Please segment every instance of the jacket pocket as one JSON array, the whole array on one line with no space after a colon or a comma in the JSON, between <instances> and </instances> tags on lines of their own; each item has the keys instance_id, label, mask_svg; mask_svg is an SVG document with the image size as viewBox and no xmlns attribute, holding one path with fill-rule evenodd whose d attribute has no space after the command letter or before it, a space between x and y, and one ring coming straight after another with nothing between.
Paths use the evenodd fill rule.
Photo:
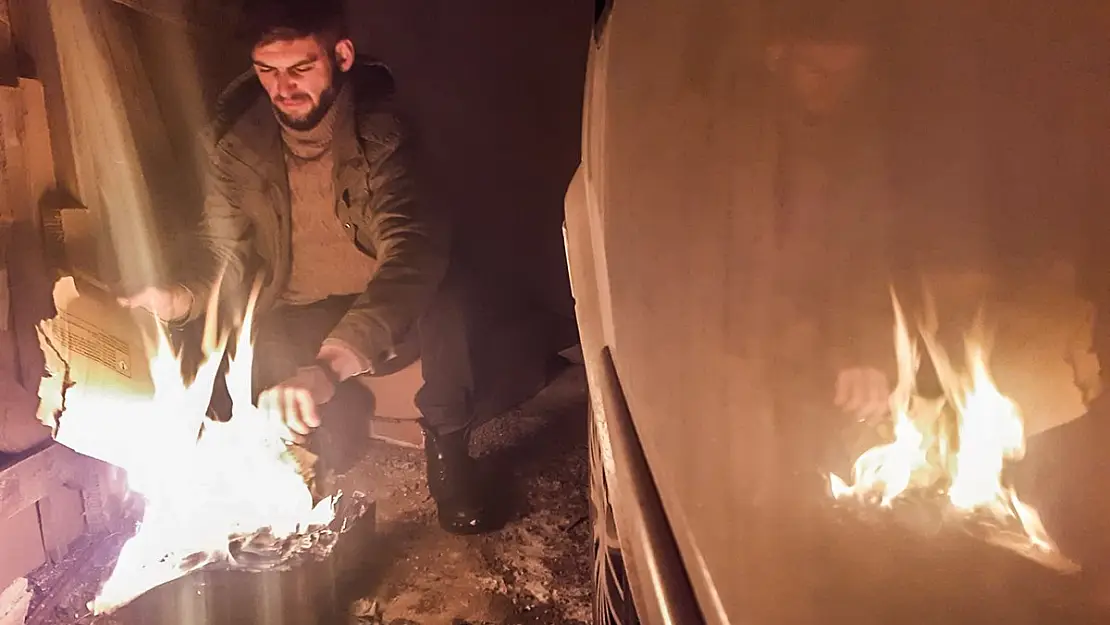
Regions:
<instances>
[{"instance_id":1,"label":"jacket pocket","mask_svg":"<svg viewBox=\"0 0 1110 625\"><path fill-rule=\"evenodd\" d=\"M337 193L337 208L336 213L345 232L352 242L364 253L372 257L376 257L376 247L373 238L373 217L370 206L370 194L366 188L347 187Z\"/></svg>"}]
</instances>

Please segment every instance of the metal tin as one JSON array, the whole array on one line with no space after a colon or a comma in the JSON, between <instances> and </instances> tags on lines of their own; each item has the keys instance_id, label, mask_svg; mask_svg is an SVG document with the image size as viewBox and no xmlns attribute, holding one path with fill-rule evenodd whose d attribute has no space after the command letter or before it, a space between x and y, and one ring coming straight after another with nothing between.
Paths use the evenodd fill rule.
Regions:
<instances>
[{"instance_id":1,"label":"metal tin","mask_svg":"<svg viewBox=\"0 0 1110 625\"><path fill-rule=\"evenodd\" d=\"M340 594L344 581L364 560L374 532L374 506L368 504L365 512L352 521L326 556L307 554L277 568L266 570L246 570L239 568L203 569L149 591L115 613L112 618L127 625L230 625L253 624L278 625L320 625L337 622L346 612L346 602Z\"/></svg>"}]
</instances>

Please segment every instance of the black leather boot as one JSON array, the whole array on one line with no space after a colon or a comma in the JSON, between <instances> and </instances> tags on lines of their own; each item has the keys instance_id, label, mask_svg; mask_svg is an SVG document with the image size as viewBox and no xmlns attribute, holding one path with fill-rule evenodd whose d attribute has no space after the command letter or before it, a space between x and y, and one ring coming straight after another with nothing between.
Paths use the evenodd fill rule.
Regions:
<instances>
[{"instance_id":1,"label":"black leather boot","mask_svg":"<svg viewBox=\"0 0 1110 625\"><path fill-rule=\"evenodd\" d=\"M425 428L425 453L427 461L427 478L430 492L436 502L439 524L447 532L460 535L479 534L497 529L487 497L481 484L476 461L469 454L469 433L465 430L441 436Z\"/></svg>"}]
</instances>

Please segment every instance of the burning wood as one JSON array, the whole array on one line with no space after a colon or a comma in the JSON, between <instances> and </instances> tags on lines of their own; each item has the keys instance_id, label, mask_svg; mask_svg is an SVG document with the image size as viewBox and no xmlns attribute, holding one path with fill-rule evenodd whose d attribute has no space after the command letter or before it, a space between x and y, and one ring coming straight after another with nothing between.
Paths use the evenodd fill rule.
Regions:
<instances>
[{"instance_id":1,"label":"burning wood","mask_svg":"<svg viewBox=\"0 0 1110 625\"><path fill-rule=\"evenodd\" d=\"M164 329L151 319L146 330L153 339L148 346L152 393L141 393L113 387L85 388L79 383L64 390L44 383L39 417L54 427L56 440L77 451L125 469L128 489L142 498L143 514L134 536L124 544L116 564L92 605L96 614L114 611L151 589L205 567L254 570L281 568L284 564L312 554L327 556L349 520L361 515L357 496L337 518L338 496L315 500L284 440L280 425L270 422L251 402L252 347L251 342L252 313L248 312L240 330L226 378L233 407L231 419L221 423L206 416L214 383L229 337L216 335L216 305L212 302L205 331L204 358L193 381L184 381L178 356L173 353ZM72 280L58 284L59 310L77 295ZM55 355L47 365L55 372L66 371L66 363L54 345L44 344L44 352ZM60 318L44 323L43 341L66 331L52 326L66 322ZM68 376L51 377L64 387Z\"/></svg>"},{"instance_id":2,"label":"burning wood","mask_svg":"<svg viewBox=\"0 0 1110 625\"><path fill-rule=\"evenodd\" d=\"M1003 479L1007 463L1021 459L1025 450L1024 422L1017 405L998 390L989 373L987 348L981 332L965 339L966 375L959 374L936 338L936 322L920 324L919 335L938 375L944 395L934 399L918 394L918 374L922 357L905 321L903 312L895 297L895 348L898 365L898 383L890 399L892 431L888 441L864 451L855 462L851 486L834 473L829 475L830 492L837 500L856 502L863 508L895 510L896 517L921 527L938 526L955 522L992 543L1005 547L1058 570L1073 571L1078 567L1061 555L1042 524L1037 511L1021 501L1014 489Z\"/></svg>"}]
</instances>

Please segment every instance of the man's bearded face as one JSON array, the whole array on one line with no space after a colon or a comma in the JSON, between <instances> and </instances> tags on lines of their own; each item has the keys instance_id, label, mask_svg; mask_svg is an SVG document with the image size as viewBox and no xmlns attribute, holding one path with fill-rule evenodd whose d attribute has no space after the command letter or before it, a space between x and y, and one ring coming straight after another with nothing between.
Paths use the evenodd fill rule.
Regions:
<instances>
[{"instance_id":1,"label":"man's bearded face","mask_svg":"<svg viewBox=\"0 0 1110 625\"><path fill-rule=\"evenodd\" d=\"M253 49L252 57L255 72L268 94L277 116L285 124L291 128L303 130L315 127L326 114L337 96L340 75L348 69L353 59L346 58L348 40L341 41L333 51L316 36L291 39L283 39L260 44Z\"/></svg>"},{"instance_id":2,"label":"man's bearded face","mask_svg":"<svg viewBox=\"0 0 1110 625\"><path fill-rule=\"evenodd\" d=\"M808 114L821 116L835 113L856 96L867 74L869 62L869 49L863 44L851 42L844 43L838 42L797 41L772 49L773 69L794 104Z\"/></svg>"}]
</instances>

